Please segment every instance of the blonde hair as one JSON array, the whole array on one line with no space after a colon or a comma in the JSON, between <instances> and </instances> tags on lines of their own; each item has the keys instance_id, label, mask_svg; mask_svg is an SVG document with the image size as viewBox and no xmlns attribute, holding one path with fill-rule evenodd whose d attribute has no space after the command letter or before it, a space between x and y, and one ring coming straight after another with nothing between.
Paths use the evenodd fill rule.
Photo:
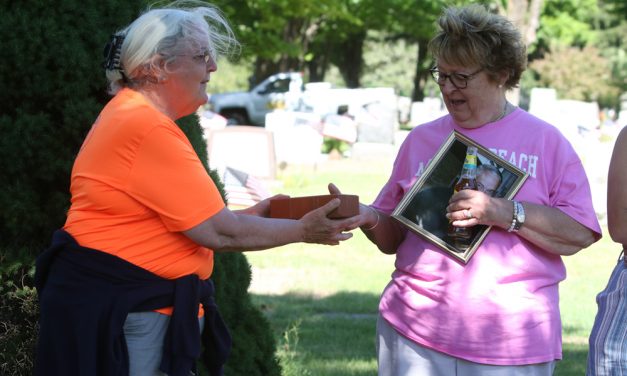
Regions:
<instances>
[{"instance_id":1,"label":"blonde hair","mask_svg":"<svg viewBox=\"0 0 627 376\"><path fill-rule=\"evenodd\" d=\"M206 48L214 61L220 56L234 52L240 47L229 24L218 8L203 2L177 1L165 7L156 9L149 9L129 25L116 33L124 36L119 56L120 68L106 70L106 75L109 82L109 93L114 94L124 87L138 86L147 81L154 82L163 72L168 70L168 63L172 61L176 55L186 50L191 50L200 53ZM161 61L165 61L165 65L159 65Z\"/></svg>"},{"instance_id":2,"label":"blonde hair","mask_svg":"<svg viewBox=\"0 0 627 376\"><path fill-rule=\"evenodd\" d=\"M441 60L450 64L472 67L477 66L484 68L492 80L496 81L499 73L508 73L508 79L505 83L505 88L510 89L517 86L521 76L527 65L526 47L523 42L520 33L512 23L504 17L497 14L489 13L483 5L473 4L462 7L447 7L437 22L439 30L429 43L428 49L436 60Z\"/></svg>"}]
</instances>

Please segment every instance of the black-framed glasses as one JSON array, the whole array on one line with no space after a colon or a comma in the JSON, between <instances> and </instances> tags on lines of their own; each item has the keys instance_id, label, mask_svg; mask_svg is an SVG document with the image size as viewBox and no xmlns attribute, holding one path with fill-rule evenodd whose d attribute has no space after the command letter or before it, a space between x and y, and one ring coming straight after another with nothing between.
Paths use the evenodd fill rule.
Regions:
<instances>
[{"instance_id":1,"label":"black-framed glasses","mask_svg":"<svg viewBox=\"0 0 627 376\"><path fill-rule=\"evenodd\" d=\"M460 89L464 89L468 86L468 81L472 79L479 73L485 69L483 67L476 71L470 74L456 73L446 74L441 72L434 66L430 71L431 75L438 85L443 86L447 78L455 88Z\"/></svg>"}]
</instances>

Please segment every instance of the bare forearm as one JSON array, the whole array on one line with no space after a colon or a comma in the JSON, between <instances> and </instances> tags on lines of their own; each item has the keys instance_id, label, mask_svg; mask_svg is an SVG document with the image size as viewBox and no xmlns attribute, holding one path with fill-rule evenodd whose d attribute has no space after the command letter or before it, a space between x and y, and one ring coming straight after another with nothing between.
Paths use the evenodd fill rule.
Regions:
<instances>
[{"instance_id":1,"label":"bare forearm","mask_svg":"<svg viewBox=\"0 0 627 376\"><path fill-rule=\"evenodd\" d=\"M353 236L347 232L355 229L360 222L359 216L339 220L329 219L327 215L339 205L339 200L333 200L319 208L314 210L298 220L269 218L232 212L226 208L191 229L183 232L190 239L199 244L219 252L261 250L297 242L303 242L330 245L335 245Z\"/></svg>"},{"instance_id":2,"label":"bare forearm","mask_svg":"<svg viewBox=\"0 0 627 376\"><path fill-rule=\"evenodd\" d=\"M523 205L525 209L526 217L525 224L517 234L548 252L559 255L572 255L589 246L596 241L595 233L558 209L540 205L537 205L525 202Z\"/></svg>"},{"instance_id":3,"label":"bare forearm","mask_svg":"<svg viewBox=\"0 0 627 376\"><path fill-rule=\"evenodd\" d=\"M558 255L572 255L594 243L597 239L596 233L578 222L557 208L521 201L525 215L524 223L516 234L539 247L547 252ZM514 206L512 201L502 198L492 198L481 192L468 190L463 190L453 195L447 209L447 218L453 221L453 225L462 227L473 226L481 224L496 226L508 231L513 222L514 212ZM471 210L472 214L469 219L465 214Z\"/></svg>"},{"instance_id":4,"label":"bare forearm","mask_svg":"<svg viewBox=\"0 0 627 376\"><path fill-rule=\"evenodd\" d=\"M393 218L386 214L382 213L371 207L368 208L372 213L369 222L361 227L361 228L364 233L378 248L382 252L388 254L392 254L396 253L398 247L402 241L404 236L404 232Z\"/></svg>"},{"instance_id":5,"label":"bare forearm","mask_svg":"<svg viewBox=\"0 0 627 376\"><path fill-rule=\"evenodd\" d=\"M299 221L284 219L268 219L252 215L238 214L236 217L236 222L234 226L225 229L216 235L216 240L207 246L212 249L219 252L242 251L249 251L262 250L292 243L305 241L303 234L303 227Z\"/></svg>"},{"instance_id":6,"label":"bare forearm","mask_svg":"<svg viewBox=\"0 0 627 376\"><path fill-rule=\"evenodd\" d=\"M608 210L608 227L609 233L613 241L620 244L627 245L627 209L620 208L616 208L612 210Z\"/></svg>"},{"instance_id":7,"label":"bare forearm","mask_svg":"<svg viewBox=\"0 0 627 376\"><path fill-rule=\"evenodd\" d=\"M621 244L627 244L627 194L625 188L627 181L627 128L623 128L620 133L615 144L610 163L608 175L607 196L608 229L612 240Z\"/></svg>"}]
</instances>

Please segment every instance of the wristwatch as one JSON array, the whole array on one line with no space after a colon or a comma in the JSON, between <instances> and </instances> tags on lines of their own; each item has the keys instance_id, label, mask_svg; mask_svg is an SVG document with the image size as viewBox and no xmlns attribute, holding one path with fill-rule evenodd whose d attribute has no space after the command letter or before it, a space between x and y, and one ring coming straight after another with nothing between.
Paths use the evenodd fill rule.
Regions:
<instances>
[{"instance_id":1,"label":"wristwatch","mask_svg":"<svg viewBox=\"0 0 627 376\"><path fill-rule=\"evenodd\" d=\"M525 213L523 205L517 201L513 201L513 215L512 222L507 232L518 232L523 225L525 221Z\"/></svg>"}]
</instances>

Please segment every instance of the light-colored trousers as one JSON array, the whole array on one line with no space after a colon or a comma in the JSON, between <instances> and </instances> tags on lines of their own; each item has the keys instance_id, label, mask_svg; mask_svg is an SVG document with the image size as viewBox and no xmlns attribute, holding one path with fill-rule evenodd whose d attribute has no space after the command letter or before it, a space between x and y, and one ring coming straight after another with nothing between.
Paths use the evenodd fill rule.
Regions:
<instances>
[{"instance_id":1,"label":"light-colored trousers","mask_svg":"<svg viewBox=\"0 0 627 376\"><path fill-rule=\"evenodd\" d=\"M443 353L428 349L408 339L400 334L379 315L377 322L377 345L379 376L552 376L555 366L555 361L545 363L519 366L501 366L480 364L449 356Z\"/></svg>"},{"instance_id":2,"label":"light-colored trousers","mask_svg":"<svg viewBox=\"0 0 627 376\"><path fill-rule=\"evenodd\" d=\"M164 376L165 374L159 370L162 357L163 343L168 327L170 316L156 312L150 311L148 312L139 312L129 313L124 324L124 333L127 345L129 357L129 376ZM204 326L204 317L199 319L200 329L201 333Z\"/></svg>"}]
</instances>

